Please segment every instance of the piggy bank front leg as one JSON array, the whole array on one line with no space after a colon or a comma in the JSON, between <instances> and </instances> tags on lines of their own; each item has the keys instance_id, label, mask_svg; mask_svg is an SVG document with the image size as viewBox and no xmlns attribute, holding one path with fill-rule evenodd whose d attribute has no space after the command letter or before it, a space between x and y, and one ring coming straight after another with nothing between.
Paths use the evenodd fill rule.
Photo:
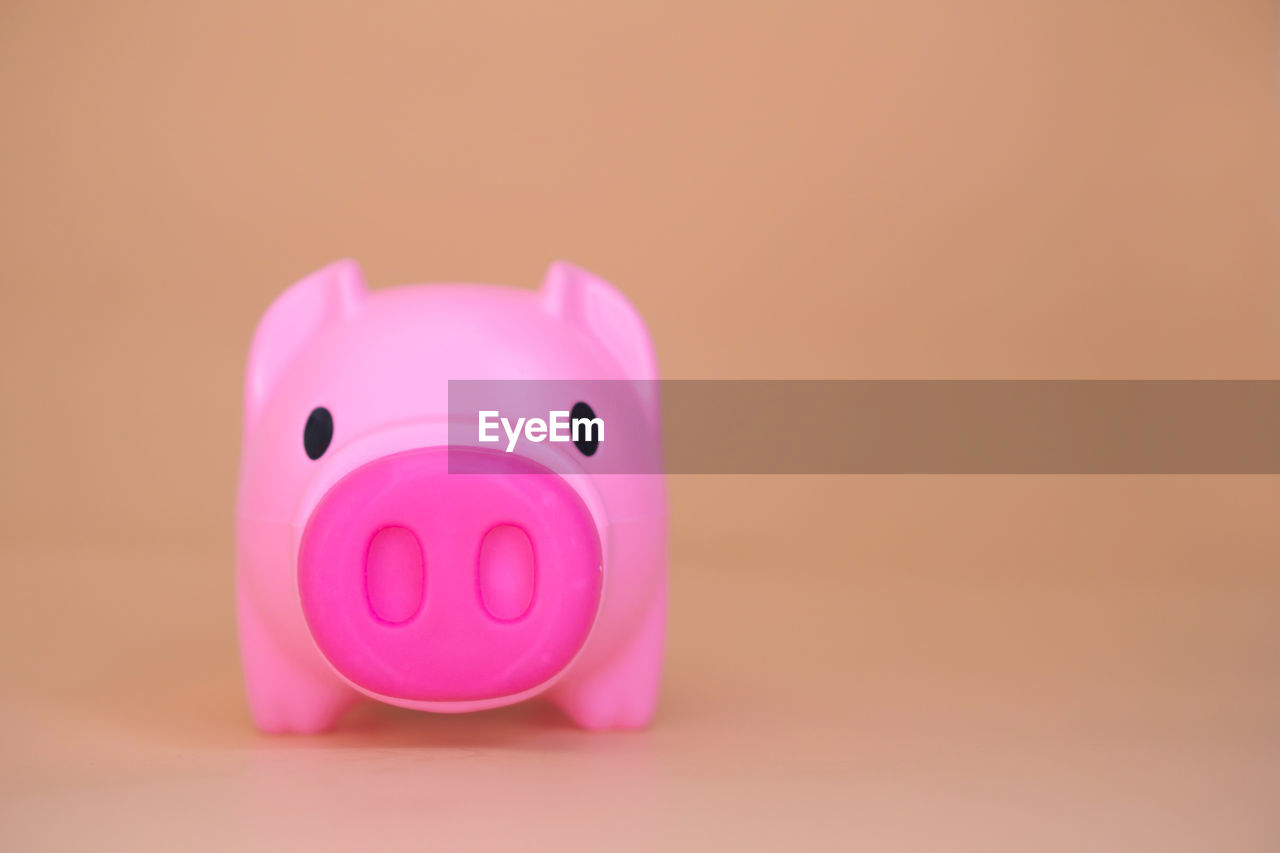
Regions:
<instances>
[{"instance_id":1,"label":"piggy bank front leg","mask_svg":"<svg viewBox=\"0 0 1280 853\"><path fill-rule=\"evenodd\" d=\"M256 726L265 733L317 733L331 729L346 710L359 701L359 695L327 667L317 651L310 665L298 661L280 643L265 623L256 606L239 590L237 597L239 631L246 690L252 718Z\"/></svg>"},{"instance_id":2,"label":"piggy bank front leg","mask_svg":"<svg viewBox=\"0 0 1280 853\"><path fill-rule=\"evenodd\" d=\"M552 693L552 701L562 709L576 725L588 730L633 729L644 728L653 720L659 693L666 622L666 596L664 588L655 597L635 633L602 665L582 675L573 674Z\"/></svg>"}]
</instances>

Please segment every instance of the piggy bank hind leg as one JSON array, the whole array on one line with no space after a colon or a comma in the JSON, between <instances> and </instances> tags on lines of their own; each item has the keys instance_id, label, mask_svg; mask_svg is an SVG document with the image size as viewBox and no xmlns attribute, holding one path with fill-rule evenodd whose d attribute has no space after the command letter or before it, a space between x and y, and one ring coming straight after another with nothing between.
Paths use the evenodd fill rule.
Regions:
<instances>
[{"instance_id":1,"label":"piggy bank hind leg","mask_svg":"<svg viewBox=\"0 0 1280 853\"><path fill-rule=\"evenodd\" d=\"M241 651L247 696L253 721L260 730L267 733L318 733L332 728L345 711L358 701L359 695L330 671L317 654L311 666L299 663L283 648L268 629L254 605L246 601L242 593L237 593L237 605Z\"/></svg>"},{"instance_id":2,"label":"piggy bank hind leg","mask_svg":"<svg viewBox=\"0 0 1280 853\"><path fill-rule=\"evenodd\" d=\"M557 688L551 698L579 727L590 730L637 729L647 726L654 716L659 692L666 622L666 597L665 590L655 597L638 629L609 660L601 666L581 676L575 675Z\"/></svg>"}]
</instances>

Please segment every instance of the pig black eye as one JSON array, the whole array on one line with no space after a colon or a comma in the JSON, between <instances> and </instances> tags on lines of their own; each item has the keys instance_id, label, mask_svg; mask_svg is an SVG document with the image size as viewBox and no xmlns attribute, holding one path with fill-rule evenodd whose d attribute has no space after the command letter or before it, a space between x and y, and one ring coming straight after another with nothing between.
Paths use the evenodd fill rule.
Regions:
<instances>
[{"instance_id":1,"label":"pig black eye","mask_svg":"<svg viewBox=\"0 0 1280 853\"><path fill-rule=\"evenodd\" d=\"M318 407L311 411L305 425L303 437L304 448L308 457L314 460L322 456L330 444L333 434L333 419L331 414L325 407Z\"/></svg>"},{"instance_id":2,"label":"pig black eye","mask_svg":"<svg viewBox=\"0 0 1280 853\"><path fill-rule=\"evenodd\" d=\"M594 411L586 402L578 402L570 410L571 434L576 436L573 443L582 454L589 457L597 453L599 441L598 429L587 424L580 425L576 431L572 431L572 423L580 419L589 420L597 418Z\"/></svg>"}]
</instances>

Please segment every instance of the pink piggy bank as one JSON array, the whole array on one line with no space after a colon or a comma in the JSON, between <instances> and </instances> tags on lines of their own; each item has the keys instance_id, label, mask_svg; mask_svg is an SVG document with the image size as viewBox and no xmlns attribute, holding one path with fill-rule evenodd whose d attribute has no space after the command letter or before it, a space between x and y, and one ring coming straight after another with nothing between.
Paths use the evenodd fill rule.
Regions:
<instances>
[{"instance_id":1,"label":"pink piggy bank","mask_svg":"<svg viewBox=\"0 0 1280 853\"><path fill-rule=\"evenodd\" d=\"M554 473L531 454L506 452L507 446L449 448L449 379L648 380L657 378L651 340L638 313L612 285L570 264L555 263L538 292L480 285L418 285L368 291L357 264L343 260L290 286L266 311L253 337L245 380L243 442L236 508L237 610L247 696L256 726L267 732L320 732L333 726L345 710L364 697L415 709L448 713L487 709L544 695L586 729L637 728L652 720L658 692L666 613L666 502L662 475L620 475L593 470L611 445L537 444L538 453L578 454ZM638 398L637 409L657 423L657 401ZM450 471L459 460L478 475Z\"/></svg>"}]
</instances>

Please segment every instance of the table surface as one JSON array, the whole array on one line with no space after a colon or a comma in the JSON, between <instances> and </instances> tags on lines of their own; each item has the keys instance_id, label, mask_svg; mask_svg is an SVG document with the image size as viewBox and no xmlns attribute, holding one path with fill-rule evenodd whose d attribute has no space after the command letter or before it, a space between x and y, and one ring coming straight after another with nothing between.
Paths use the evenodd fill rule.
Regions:
<instances>
[{"instance_id":1,"label":"table surface","mask_svg":"<svg viewBox=\"0 0 1280 853\"><path fill-rule=\"evenodd\" d=\"M248 723L236 664L228 557L171 546L96 545L8 547L13 592L3 603L6 677L0 817L3 849L349 849L369 842L375 849L804 849L1267 850L1279 839L1280 691L1277 680L1275 478L783 478L685 493L674 509L687 520L708 500L745 519L737 538L699 539L684 523L673 547L671 627L663 702L656 724L642 733L597 734L575 731L555 709L536 703L472 715L436 716L370 705L354 710L332 734L310 737L259 736ZM786 536L762 533L750 503L778 514Z\"/></svg>"}]
</instances>

